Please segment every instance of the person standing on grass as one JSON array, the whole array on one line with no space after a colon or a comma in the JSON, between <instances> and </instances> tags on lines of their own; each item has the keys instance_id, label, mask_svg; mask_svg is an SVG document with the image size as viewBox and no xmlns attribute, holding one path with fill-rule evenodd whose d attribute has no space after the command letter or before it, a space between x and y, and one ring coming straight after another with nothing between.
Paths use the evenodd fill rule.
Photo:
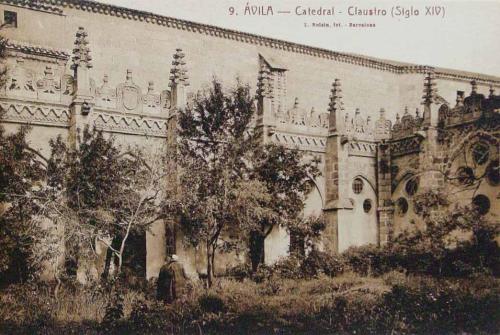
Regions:
<instances>
[{"instance_id":1,"label":"person standing on grass","mask_svg":"<svg viewBox=\"0 0 500 335\"><path fill-rule=\"evenodd\" d=\"M167 256L167 259L164 265L161 267L157 287L157 298L169 304L176 300L179 296L183 294L187 283L187 277L185 273L184 269L182 265L178 260L178 256L174 254L175 255Z\"/></svg>"}]
</instances>

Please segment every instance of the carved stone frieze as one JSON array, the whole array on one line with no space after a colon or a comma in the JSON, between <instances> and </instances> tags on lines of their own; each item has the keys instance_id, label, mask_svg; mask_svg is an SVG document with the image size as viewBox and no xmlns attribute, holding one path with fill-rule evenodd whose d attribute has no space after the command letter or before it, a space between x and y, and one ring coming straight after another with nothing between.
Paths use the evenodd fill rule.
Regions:
<instances>
[{"instance_id":1,"label":"carved stone frieze","mask_svg":"<svg viewBox=\"0 0 500 335\"><path fill-rule=\"evenodd\" d=\"M70 117L70 112L68 108L64 106L60 106L37 104L24 103L15 101L3 100L0 103L1 108L5 111L3 122L24 123L44 125L49 125L63 127L69 127Z\"/></svg>"},{"instance_id":2,"label":"carved stone frieze","mask_svg":"<svg viewBox=\"0 0 500 335\"><path fill-rule=\"evenodd\" d=\"M96 126L96 128L105 131L148 136L159 137L167 137L167 121L163 119L149 118L137 116L128 116L120 114L115 114L103 112L96 112L93 116L92 124Z\"/></svg>"},{"instance_id":3,"label":"carved stone frieze","mask_svg":"<svg viewBox=\"0 0 500 335\"><path fill-rule=\"evenodd\" d=\"M420 152L420 145L422 141L422 137L418 136L412 136L410 137L405 137L391 142L391 154L395 157L413 153Z\"/></svg>"},{"instance_id":4,"label":"carved stone frieze","mask_svg":"<svg viewBox=\"0 0 500 335\"><path fill-rule=\"evenodd\" d=\"M284 132L275 132L272 136L272 142L283 145L287 147L301 150L305 151L318 152L325 152L326 148L326 137L286 133Z\"/></svg>"},{"instance_id":5,"label":"carved stone frieze","mask_svg":"<svg viewBox=\"0 0 500 335\"><path fill-rule=\"evenodd\" d=\"M376 158L377 144L373 142L362 141L358 141L354 140L353 141L349 141L348 146L348 152L350 156L354 156L371 157Z\"/></svg>"}]
</instances>

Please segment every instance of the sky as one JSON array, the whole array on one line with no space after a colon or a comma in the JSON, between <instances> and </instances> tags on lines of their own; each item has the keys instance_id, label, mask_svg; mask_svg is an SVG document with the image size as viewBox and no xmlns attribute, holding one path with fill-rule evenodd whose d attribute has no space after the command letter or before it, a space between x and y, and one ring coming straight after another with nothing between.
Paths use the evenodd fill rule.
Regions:
<instances>
[{"instance_id":1,"label":"sky","mask_svg":"<svg viewBox=\"0 0 500 335\"><path fill-rule=\"evenodd\" d=\"M457 69L500 76L500 0L490 1L399 1L381 0L377 1L301 0L269 0L265 1L219 0L97 0L106 3L151 12L163 15L217 26L337 51L355 53L374 57L418 64ZM333 7L333 15L296 15L309 9L317 11L321 8L323 13ZM358 24L365 23L376 25L369 28L349 27L350 23ZM379 15L364 15L369 9ZM312 26L318 23L324 27ZM259 16L259 12L269 14ZM268 6L272 8L272 16Z\"/></svg>"}]
</instances>

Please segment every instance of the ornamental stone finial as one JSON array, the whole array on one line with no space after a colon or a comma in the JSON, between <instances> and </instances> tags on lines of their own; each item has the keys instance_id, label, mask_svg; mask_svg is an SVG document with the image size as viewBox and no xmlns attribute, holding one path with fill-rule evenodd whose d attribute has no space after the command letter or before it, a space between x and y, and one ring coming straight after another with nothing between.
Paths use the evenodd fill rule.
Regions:
<instances>
[{"instance_id":1,"label":"ornamental stone finial","mask_svg":"<svg viewBox=\"0 0 500 335\"><path fill-rule=\"evenodd\" d=\"M188 80L186 64L184 59L185 55L181 49L177 48L174 54L172 64L173 65L170 71L170 87L181 84L185 86L189 86Z\"/></svg>"},{"instance_id":2,"label":"ornamental stone finial","mask_svg":"<svg viewBox=\"0 0 500 335\"><path fill-rule=\"evenodd\" d=\"M185 55L181 49L177 48L173 56L172 67L170 71L170 81L169 85L171 88L171 93L170 98L173 111L186 107L187 103L186 87L189 85L188 80L187 72L186 63L184 59ZM170 115L176 114L174 112Z\"/></svg>"},{"instance_id":3,"label":"ornamental stone finial","mask_svg":"<svg viewBox=\"0 0 500 335\"><path fill-rule=\"evenodd\" d=\"M344 110L342 99L342 94L341 83L340 79L335 79L332 85L329 106L328 111L330 112L329 121L329 133L333 133L337 131L337 118L340 117L340 113Z\"/></svg>"},{"instance_id":4,"label":"ornamental stone finial","mask_svg":"<svg viewBox=\"0 0 500 335\"><path fill-rule=\"evenodd\" d=\"M464 104L464 91L457 91L456 104L457 107L463 106Z\"/></svg>"},{"instance_id":5,"label":"ornamental stone finial","mask_svg":"<svg viewBox=\"0 0 500 335\"><path fill-rule=\"evenodd\" d=\"M433 103L436 100L437 90L436 86L434 73L430 72L426 74L425 81L424 80L423 100L422 104L425 105L429 105Z\"/></svg>"},{"instance_id":6,"label":"ornamental stone finial","mask_svg":"<svg viewBox=\"0 0 500 335\"><path fill-rule=\"evenodd\" d=\"M72 59L73 63L72 65L72 69L75 70L80 67L92 68L90 51L88 39L87 40L88 35L83 27L79 27L79 28L76 34L75 46L73 50L73 55Z\"/></svg>"},{"instance_id":7,"label":"ornamental stone finial","mask_svg":"<svg viewBox=\"0 0 500 335\"><path fill-rule=\"evenodd\" d=\"M380 113L379 119L375 121L374 130L374 134L375 140L379 141L383 140L388 139L391 137L391 131L392 125L391 121L386 119L385 114L385 109L381 108L379 113Z\"/></svg>"},{"instance_id":8,"label":"ornamental stone finial","mask_svg":"<svg viewBox=\"0 0 500 335\"><path fill-rule=\"evenodd\" d=\"M470 82L471 86L471 95L477 94L477 82L474 80L473 80Z\"/></svg>"},{"instance_id":9,"label":"ornamental stone finial","mask_svg":"<svg viewBox=\"0 0 500 335\"><path fill-rule=\"evenodd\" d=\"M265 62L261 62L258 78L257 89L257 95L261 97L272 98L273 94L273 86L271 73L269 68Z\"/></svg>"},{"instance_id":10,"label":"ornamental stone finial","mask_svg":"<svg viewBox=\"0 0 500 335\"><path fill-rule=\"evenodd\" d=\"M495 93L495 89L494 89L493 85L490 84L489 91L489 98L492 98L493 97Z\"/></svg>"}]
</instances>

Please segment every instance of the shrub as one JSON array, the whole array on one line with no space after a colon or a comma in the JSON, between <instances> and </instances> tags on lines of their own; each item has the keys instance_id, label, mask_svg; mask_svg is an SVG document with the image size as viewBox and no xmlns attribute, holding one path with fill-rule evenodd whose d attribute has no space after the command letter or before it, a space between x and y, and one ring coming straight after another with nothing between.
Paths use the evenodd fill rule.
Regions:
<instances>
[{"instance_id":1,"label":"shrub","mask_svg":"<svg viewBox=\"0 0 500 335\"><path fill-rule=\"evenodd\" d=\"M222 298L217 295L214 293L205 293L198 298L198 302L202 311L204 312L211 313L215 313L215 314L226 311L226 307L225 303Z\"/></svg>"},{"instance_id":2,"label":"shrub","mask_svg":"<svg viewBox=\"0 0 500 335\"><path fill-rule=\"evenodd\" d=\"M339 275L345 271L347 266L344 260L341 256L337 255L332 255L328 253L315 250L313 250L303 261L300 267L300 270L303 276L307 278L316 277L321 274L324 274L333 277Z\"/></svg>"}]
</instances>

